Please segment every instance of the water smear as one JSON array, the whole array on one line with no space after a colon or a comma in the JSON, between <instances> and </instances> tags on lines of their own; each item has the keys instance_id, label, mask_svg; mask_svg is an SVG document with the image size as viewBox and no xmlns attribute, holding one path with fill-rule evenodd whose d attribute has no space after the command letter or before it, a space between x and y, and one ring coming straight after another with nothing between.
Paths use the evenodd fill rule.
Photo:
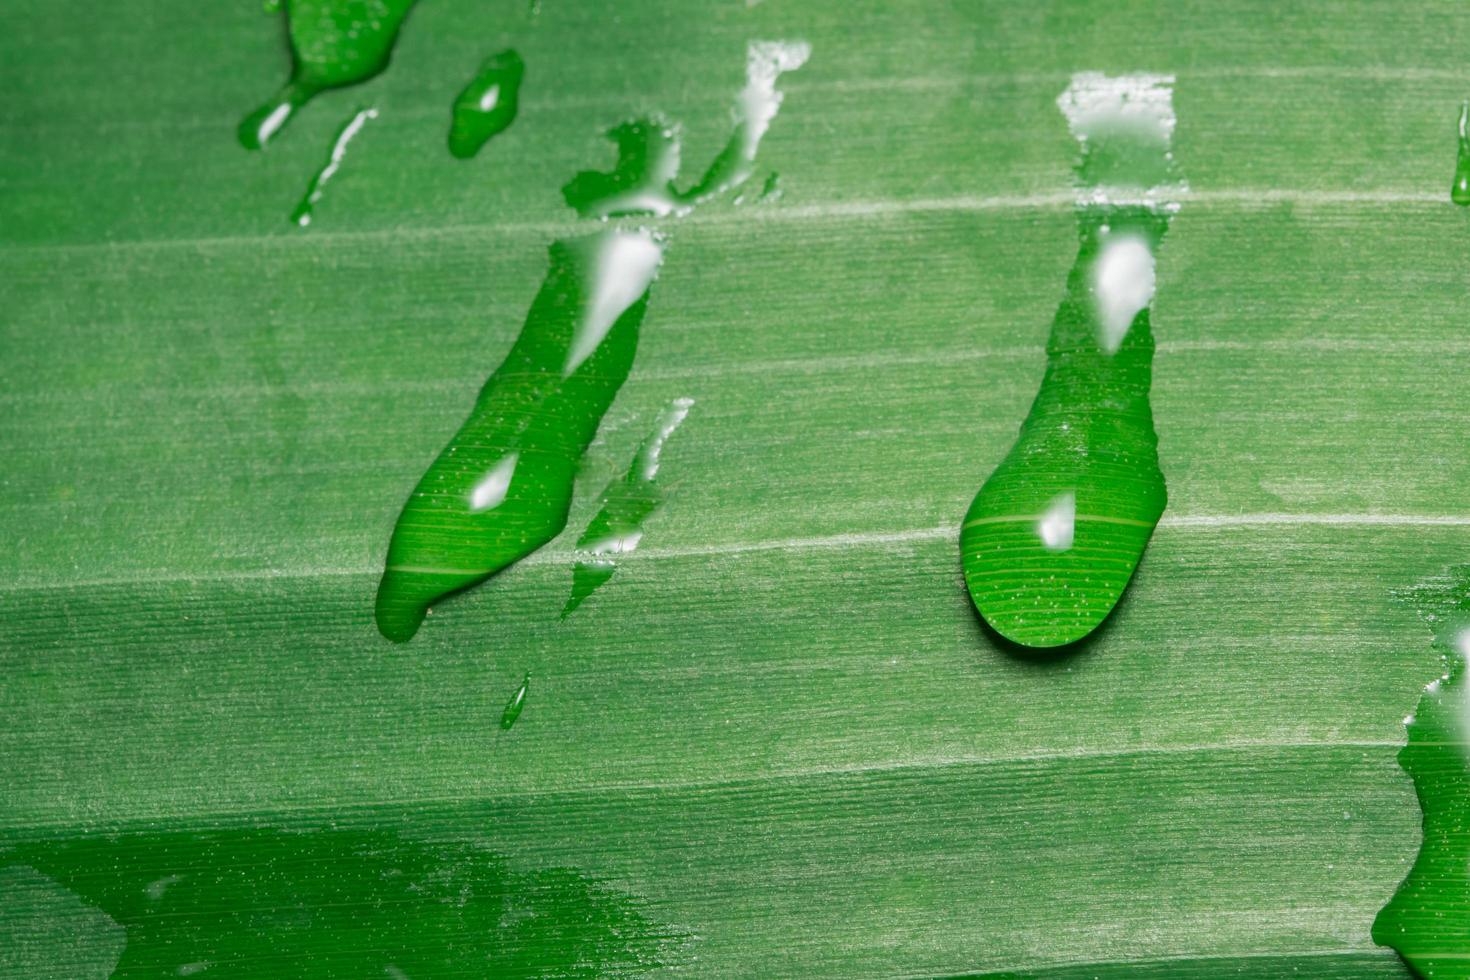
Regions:
<instances>
[{"instance_id":1,"label":"water smear","mask_svg":"<svg viewBox=\"0 0 1470 980\"><path fill-rule=\"evenodd\" d=\"M29 843L0 855L0 863L32 867L123 927L125 942L111 975L122 980L194 975L225 978L289 977L304 980L355 977L559 977L632 975L673 964L687 937L654 921L639 899L587 875L567 869L521 869L501 855L470 842L413 840L382 829L318 829L304 832L253 828L228 830L146 832ZM165 877L172 883L160 893L151 884Z\"/></svg>"}]
</instances>

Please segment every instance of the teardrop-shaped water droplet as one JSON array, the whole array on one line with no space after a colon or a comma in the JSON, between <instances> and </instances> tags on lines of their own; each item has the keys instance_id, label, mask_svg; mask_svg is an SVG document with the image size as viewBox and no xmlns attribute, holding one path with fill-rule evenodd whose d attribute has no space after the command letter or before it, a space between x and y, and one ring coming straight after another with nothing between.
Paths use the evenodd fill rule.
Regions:
<instances>
[{"instance_id":1,"label":"teardrop-shaped water droplet","mask_svg":"<svg viewBox=\"0 0 1470 980\"><path fill-rule=\"evenodd\" d=\"M550 268L514 346L480 393L469 418L420 480L396 523L377 599L376 618L382 634L398 642L412 638L431 602L483 580L547 543L565 527L577 467L603 416L631 370L647 300L663 254L662 242L648 231L612 230L551 245Z\"/></svg>"},{"instance_id":2,"label":"teardrop-shaped water droplet","mask_svg":"<svg viewBox=\"0 0 1470 980\"><path fill-rule=\"evenodd\" d=\"M1149 399L1154 345L1149 310L1154 291L1155 258L1181 190L1169 151L1173 122L1170 78L1134 75L1114 78L1090 73L1077 76L1058 101L1083 149L1078 171L1079 250L1047 344L1047 372L1015 444L975 497L960 533L965 582L980 614L1002 637L1027 647L1056 647L1083 639L1105 619L1124 591L1167 502Z\"/></svg>"}]
</instances>

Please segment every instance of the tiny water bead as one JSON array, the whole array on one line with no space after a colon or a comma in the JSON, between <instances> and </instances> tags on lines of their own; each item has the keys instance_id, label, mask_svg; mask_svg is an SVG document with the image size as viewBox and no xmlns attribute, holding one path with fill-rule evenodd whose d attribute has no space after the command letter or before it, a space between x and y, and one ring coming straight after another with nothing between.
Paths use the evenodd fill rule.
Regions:
<instances>
[{"instance_id":1,"label":"tiny water bead","mask_svg":"<svg viewBox=\"0 0 1470 980\"><path fill-rule=\"evenodd\" d=\"M312 223L314 208L321 198L326 186L337 173L345 157L348 147L367 122L379 116L375 108L360 109L344 124L335 137L327 160L319 171L313 176L302 199L290 215L290 221L302 228Z\"/></svg>"},{"instance_id":2,"label":"tiny water bead","mask_svg":"<svg viewBox=\"0 0 1470 980\"><path fill-rule=\"evenodd\" d=\"M530 673L527 672L518 688L504 707L499 723L501 731L507 731L512 728L523 711L528 693Z\"/></svg>"},{"instance_id":3,"label":"tiny water bead","mask_svg":"<svg viewBox=\"0 0 1470 980\"><path fill-rule=\"evenodd\" d=\"M1408 739L1398 756L1399 765L1412 777L1423 813L1423 830L1420 848L1410 872L1375 920L1371 934L1376 943L1394 948L1418 975L1429 980L1470 980L1470 917L1463 911L1470 906L1470 566L1460 566L1404 594L1432 629L1433 645L1442 657L1442 672L1426 686L1414 713L1406 721Z\"/></svg>"},{"instance_id":4,"label":"tiny water bead","mask_svg":"<svg viewBox=\"0 0 1470 980\"><path fill-rule=\"evenodd\" d=\"M1470 206L1470 130L1470 103L1470 99L1462 103L1458 124L1457 159L1455 172L1451 190L1451 200L1458 206Z\"/></svg>"},{"instance_id":5,"label":"tiny water bead","mask_svg":"<svg viewBox=\"0 0 1470 980\"><path fill-rule=\"evenodd\" d=\"M514 346L479 394L470 416L420 480L405 505L393 531L376 605L376 624L385 636L400 643L414 636L431 602L480 582L545 544L565 528L576 470L603 417L631 370L650 290L663 257L663 242L648 230L612 230L552 244L548 272Z\"/></svg>"},{"instance_id":6,"label":"tiny water bead","mask_svg":"<svg viewBox=\"0 0 1470 980\"><path fill-rule=\"evenodd\" d=\"M373 78L387 67L400 27L417 0L284 0L283 9L287 20L292 59L292 73L287 83L267 102L244 118L238 128L239 142L248 149L261 149L282 130L295 112L324 90L352 85Z\"/></svg>"},{"instance_id":7,"label":"tiny water bead","mask_svg":"<svg viewBox=\"0 0 1470 980\"><path fill-rule=\"evenodd\" d=\"M453 107L448 143L451 154L459 159L471 159L492 138L507 129L516 118L519 102L519 93L525 70L524 62L516 52L508 49L491 56L481 66L476 76L469 82L456 99Z\"/></svg>"},{"instance_id":8,"label":"tiny water bead","mask_svg":"<svg viewBox=\"0 0 1470 980\"><path fill-rule=\"evenodd\" d=\"M1106 76L1088 73L1076 75L1058 102L1083 150L1077 170L1079 249L1047 343L1047 370L1015 445L978 492L964 520L960 543L966 585L979 613L1002 637L1027 647L1046 648L1077 642L1098 627L1120 599L1167 503L1149 397L1154 346L1149 311L1155 289L1155 258L1184 187L1175 174L1170 144L1174 122L1171 78L1151 75Z\"/></svg>"},{"instance_id":9,"label":"tiny water bead","mask_svg":"<svg viewBox=\"0 0 1470 980\"><path fill-rule=\"evenodd\" d=\"M641 445L624 475L608 484L599 499L599 508L577 542L572 591L561 613L564 619L594 592L612 578L619 558L634 552L642 540L645 522L663 506L664 489L658 482L661 455L666 442L687 416L695 401L690 398L678 398L661 413L653 431Z\"/></svg>"}]
</instances>

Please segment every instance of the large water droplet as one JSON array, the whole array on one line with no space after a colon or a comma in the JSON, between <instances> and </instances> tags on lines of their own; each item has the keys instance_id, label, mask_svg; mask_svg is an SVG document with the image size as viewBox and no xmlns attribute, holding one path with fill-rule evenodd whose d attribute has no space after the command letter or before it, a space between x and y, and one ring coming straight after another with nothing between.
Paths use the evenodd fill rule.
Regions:
<instances>
[{"instance_id":1,"label":"large water droplet","mask_svg":"<svg viewBox=\"0 0 1470 980\"><path fill-rule=\"evenodd\" d=\"M603 416L631 370L650 287L656 275L663 246L651 232L640 230L612 230L551 245L550 268L514 346L480 393L470 416L417 484L395 526L377 599L376 618L382 634L398 642L411 638L433 601L483 580L547 543L564 528L577 467Z\"/></svg>"},{"instance_id":2,"label":"large water droplet","mask_svg":"<svg viewBox=\"0 0 1470 980\"><path fill-rule=\"evenodd\" d=\"M1001 636L1028 647L1052 647L1074 642L1091 633L1117 604L1167 503L1149 399L1153 342L1148 308L1154 293L1154 257L1181 194L1169 147L1174 123L1168 78L1143 75L1112 77L1089 73L1077 75L1058 101L1083 149L1077 172L1079 250L1047 344L1047 371L1016 443L974 498L960 535L965 581L979 613Z\"/></svg>"},{"instance_id":3,"label":"large water droplet","mask_svg":"<svg viewBox=\"0 0 1470 980\"><path fill-rule=\"evenodd\" d=\"M1399 596L1416 607L1433 631L1433 645L1442 657L1442 672L1426 686L1414 714L1405 720L1409 737L1397 760L1412 779L1423 811L1423 829L1419 852L1409 873L1373 923L1372 936L1376 943L1394 948L1422 978L1470 979L1470 918L1460 913L1470 892L1470 566L1460 566Z\"/></svg>"},{"instance_id":4,"label":"large water droplet","mask_svg":"<svg viewBox=\"0 0 1470 980\"><path fill-rule=\"evenodd\" d=\"M400 27L417 0L291 0L285 6L293 65L290 79L269 101L243 119L237 136L244 147L255 150L264 146L284 127L294 113L322 91L359 83L376 75L387 67Z\"/></svg>"}]
</instances>

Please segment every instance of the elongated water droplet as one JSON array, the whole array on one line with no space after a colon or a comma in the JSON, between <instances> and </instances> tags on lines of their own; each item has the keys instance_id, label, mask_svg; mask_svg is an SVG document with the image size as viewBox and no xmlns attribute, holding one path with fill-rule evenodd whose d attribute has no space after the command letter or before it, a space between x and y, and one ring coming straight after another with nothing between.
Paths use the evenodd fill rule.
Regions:
<instances>
[{"instance_id":1,"label":"elongated water droplet","mask_svg":"<svg viewBox=\"0 0 1470 980\"><path fill-rule=\"evenodd\" d=\"M415 635L432 601L476 584L546 544L565 527L577 467L602 418L631 369L648 294L663 255L663 240L649 230L617 230L557 243L551 248L551 267L514 348L483 389L472 414L415 487L394 529L374 614L383 635L400 643ZM567 200L585 214L602 218L622 214L685 214L690 208L672 188L678 169L678 130L657 120L637 120L613 131L620 148L619 166L613 174L582 172L566 187ZM740 146L754 150L781 100L754 100L748 94L752 86L764 92L781 72L804 60L809 46L796 42L773 42L751 46L754 71L743 103L763 106L755 117L742 116Z\"/></svg>"},{"instance_id":2,"label":"elongated water droplet","mask_svg":"<svg viewBox=\"0 0 1470 980\"><path fill-rule=\"evenodd\" d=\"M1398 756L1399 764L1412 778L1423 813L1423 830L1419 852L1409 873L1387 905L1378 913L1371 932L1375 942L1394 948L1419 975L1427 980L1465 980L1470 977L1470 919L1462 911L1470 891L1470 663L1470 566L1460 566L1399 596L1416 607L1433 631L1433 645L1442 657L1442 673L1428 684L1413 715L1406 720L1408 740Z\"/></svg>"},{"instance_id":3,"label":"elongated water droplet","mask_svg":"<svg viewBox=\"0 0 1470 980\"><path fill-rule=\"evenodd\" d=\"M395 526L377 599L376 620L384 636L401 642L413 637L431 602L481 581L547 543L565 527L577 467L601 420L631 369L650 289L664 253L661 241L648 231L610 230L592 236L555 242L550 248L550 269L511 351L483 388L468 419L417 484Z\"/></svg>"},{"instance_id":4,"label":"elongated water droplet","mask_svg":"<svg viewBox=\"0 0 1470 980\"><path fill-rule=\"evenodd\" d=\"M736 103L734 132L695 186L682 193L673 186L680 170L682 134L679 127L655 116L625 122L606 133L618 148L618 161L612 172L583 171L562 189L567 202L583 216L604 218L633 215L661 216L687 213L695 207L741 187L751 176L759 146L781 106L783 96L776 86L781 74L800 68L809 59L811 46L801 41L752 42L747 51L746 86Z\"/></svg>"},{"instance_id":5,"label":"elongated water droplet","mask_svg":"<svg viewBox=\"0 0 1470 980\"><path fill-rule=\"evenodd\" d=\"M237 136L246 149L262 149L285 125L296 111L321 92L365 81L387 68L400 27L417 0L290 0L284 5L293 62L292 74L286 85L270 100L242 120Z\"/></svg>"},{"instance_id":6,"label":"elongated water droplet","mask_svg":"<svg viewBox=\"0 0 1470 980\"><path fill-rule=\"evenodd\" d=\"M460 159L469 159L476 155L486 142L509 127L517 116L519 92L524 75L525 64L516 52L508 49L490 57L482 64L478 73L458 96L454 103L448 141L451 154Z\"/></svg>"},{"instance_id":7,"label":"elongated water droplet","mask_svg":"<svg viewBox=\"0 0 1470 980\"><path fill-rule=\"evenodd\" d=\"M513 727L523 710L528 692L530 672L526 672L522 682L505 706L500 721L500 730L508 730Z\"/></svg>"},{"instance_id":8,"label":"elongated water droplet","mask_svg":"<svg viewBox=\"0 0 1470 980\"><path fill-rule=\"evenodd\" d=\"M966 585L980 614L1003 637L1029 647L1055 647L1084 638L1104 620L1124 591L1167 501L1149 400L1153 348L1149 309L1154 291L1154 259L1184 186L1175 176L1170 148L1172 131L1171 78L1145 75L1110 77L1090 73L1077 75L1058 101L1083 152L1077 169L1079 250L1047 344L1047 371L1016 443L973 500L960 535Z\"/></svg>"},{"instance_id":9,"label":"elongated water droplet","mask_svg":"<svg viewBox=\"0 0 1470 980\"><path fill-rule=\"evenodd\" d=\"M665 498L663 488L657 481L662 451L668 439L684 420L695 401L689 398L678 398L662 412L653 431L641 445L625 474L607 485L599 500L599 508L577 542L572 591L561 613L563 619L613 576L618 557L632 554L642 540L645 522L662 507Z\"/></svg>"},{"instance_id":10,"label":"elongated water droplet","mask_svg":"<svg viewBox=\"0 0 1470 980\"><path fill-rule=\"evenodd\" d=\"M326 162L310 181L304 196L290 215L290 221L301 227L306 227L311 223L315 206L320 200L327 184L335 177L345 157L348 147L368 121L378 118L377 110L370 108L360 109L344 124L335 137Z\"/></svg>"},{"instance_id":11,"label":"elongated water droplet","mask_svg":"<svg viewBox=\"0 0 1470 980\"><path fill-rule=\"evenodd\" d=\"M1458 123L1457 160L1451 192L1452 202L1460 206L1470 206L1470 131L1470 100L1466 100L1462 105Z\"/></svg>"}]
</instances>

